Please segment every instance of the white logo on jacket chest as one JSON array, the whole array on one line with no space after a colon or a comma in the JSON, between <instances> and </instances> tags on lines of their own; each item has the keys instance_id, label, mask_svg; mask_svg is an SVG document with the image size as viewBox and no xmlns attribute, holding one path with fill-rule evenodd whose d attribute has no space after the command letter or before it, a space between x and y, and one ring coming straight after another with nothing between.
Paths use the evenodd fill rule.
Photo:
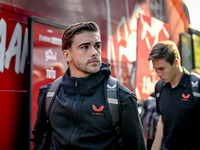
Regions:
<instances>
[{"instance_id":1,"label":"white logo on jacket chest","mask_svg":"<svg viewBox=\"0 0 200 150\"><path fill-rule=\"evenodd\" d=\"M198 87L198 81L194 82L191 82L193 88L194 87Z\"/></svg>"},{"instance_id":2,"label":"white logo on jacket chest","mask_svg":"<svg viewBox=\"0 0 200 150\"><path fill-rule=\"evenodd\" d=\"M108 91L112 91L116 90L116 84L115 84L112 86L107 84L107 89Z\"/></svg>"}]
</instances>

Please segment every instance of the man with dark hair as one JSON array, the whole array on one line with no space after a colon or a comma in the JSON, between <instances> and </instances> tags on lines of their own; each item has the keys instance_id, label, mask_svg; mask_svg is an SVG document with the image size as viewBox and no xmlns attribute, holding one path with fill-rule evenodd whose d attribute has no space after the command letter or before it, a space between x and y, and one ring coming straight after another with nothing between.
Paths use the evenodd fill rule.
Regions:
<instances>
[{"instance_id":1,"label":"man with dark hair","mask_svg":"<svg viewBox=\"0 0 200 150\"><path fill-rule=\"evenodd\" d=\"M200 96L199 89L194 93L194 86L199 88L199 76L195 75L191 75L187 70L180 65L180 57L179 52L176 45L171 41L163 41L154 45L150 53L148 60L152 60L153 66L161 80L157 82L155 90L156 96L156 100L157 112L161 115L158 123L156 137L152 146L152 150L187 150L191 150L198 149L199 145L200 137L200 103L199 98ZM197 81L193 82L193 77L195 77Z\"/></svg>"},{"instance_id":2,"label":"man with dark hair","mask_svg":"<svg viewBox=\"0 0 200 150\"><path fill-rule=\"evenodd\" d=\"M51 143L48 147L53 150L71 150L81 149L96 150L108 150L127 149L144 150L145 146L142 127L139 116L137 106L137 100L134 94L121 84L117 83L119 106L119 112L114 113L120 113L119 121L120 129L118 135L113 125L111 119L111 115L107 102L107 83L108 79L111 74L109 67L109 64L105 64L101 63L101 40L99 27L93 22L83 22L81 23L73 24L67 28L64 32L62 40L62 50L63 56L69 66L62 77L59 90L49 111L50 113L48 119L50 123ZM41 87L38 98L38 107L35 124L32 133L34 137L32 139L35 150L40 149L42 144L42 138L47 126L47 118L45 110L46 105L45 100L47 92L53 83L49 84L49 85ZM116 86L113 86L109 89L114 90ZM119 140L120 139L124 142L119 144Z\"/></svg>"}]
</instances>

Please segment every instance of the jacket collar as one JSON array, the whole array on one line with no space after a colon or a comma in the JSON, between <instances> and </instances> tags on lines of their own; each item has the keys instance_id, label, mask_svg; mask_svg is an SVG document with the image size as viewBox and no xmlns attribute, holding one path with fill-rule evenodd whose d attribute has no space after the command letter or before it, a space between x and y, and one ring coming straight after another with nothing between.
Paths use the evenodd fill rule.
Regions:
<instances>
[{"instance_id":1,"label":"jacket collar","mask_svg":"<svg viewBox=\"0 0 200 150\"><path fill-rule=\"evenodd\" d=\"M188 79L189 81L190 73L183 67L182 66L183 70L183 75L180 81L179 85L185 88L187 87Z\"/></svg>"},{"instance_id":2,"label":"jacket collar","mask_svg":"<svg viewBox=\"0 0 200 150\"><path fill-rule=\"evenodd\" d=\"M109 64L102 64L101 68L100 68L99 72L92 74L88 77L86 78L82 78L70 77L70 70L69 66L63 76L61 84L62 88L63 86L64 92L66 92L74 94L79 93L84 95L87 94L92 94L97 88L99 84L103 81L105 77L108 77L111 73L109 68Z\"/></svg>"}]
</instances>

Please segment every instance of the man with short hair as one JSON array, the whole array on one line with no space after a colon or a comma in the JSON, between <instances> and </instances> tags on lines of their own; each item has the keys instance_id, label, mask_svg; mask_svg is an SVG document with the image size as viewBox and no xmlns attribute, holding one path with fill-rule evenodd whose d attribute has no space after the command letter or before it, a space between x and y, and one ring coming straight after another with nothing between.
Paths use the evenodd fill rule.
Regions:
<instances>
[{"instance_id":1,"label":"man with short hair","mask_svg":"<svg viewBox=\"0 0 200 150\"><path fill-rule=\"evenodd\" d=\"M180 57L179 52L176 45L171 41L163 41L154 45L150 53L148 60L152 60L153 66L161 80L157 84L155 89L157 102L157 111L160 115L160 119L157 128L156 138L155 139L151 150L193 150L199 148L200 134L200 102L196 103L196 97L194 97L191 86L191 74L184 68L180 64ZM159 83L162 83L159 90L157 90ZM200 85L197 81L198 86Z\"/></svg>"},{"instance_id":2,"label":"man with short hair","mask_svg":"<svg viewBox=\"0 0 200 150\"><path fill-rule=\"evenodd\" d=\"M51 108L49 116L51 137L51 150L58 150L64 149L69 150L83 149L94 150L108 150L127 149L144 150L145 146L142 127L139 116L137 106L137 101L135 94L122 85L118 84L119 105L120 113L120 121L121 132L119 131L123 140L122 146L120 146L118 142L119 138L117 133L111 122L109 110L107 103L107 98L106 94L107 90L107 80L111 73L109 68L109 64L105 64L101 63L101 40L99 28L95 22L82 22L81 23L73 24L65 29L62 39L62 49L63 57L69 65L62 78L60 90L58 92ZM45 110L45 100L46 94L51 84L40 88L40 92L38 98L38 108L36 120L32 133L34 137L32 139L35 150L41 146L42 138L44 132L47 127L47 120Z\"/></svg>"}]
</instances>

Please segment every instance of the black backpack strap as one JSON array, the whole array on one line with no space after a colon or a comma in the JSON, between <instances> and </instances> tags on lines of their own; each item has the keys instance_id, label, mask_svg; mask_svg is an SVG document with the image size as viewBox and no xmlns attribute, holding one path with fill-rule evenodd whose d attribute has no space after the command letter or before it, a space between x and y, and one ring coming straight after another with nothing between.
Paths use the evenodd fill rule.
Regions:
<instances>
[{"instance_id":1,"label":"black backpack strap","mask_svg":"<svg viewBox=\"0 0 200 150\"><path fill-rule=\"evenodd\" d=\"M50 144L51 138L50 134L51 136L50 127L49 117L51 106L52 106L56 95L60 87L60 83L62 79L62 76L60 77L55 80L54 80L52 84L47 92L45 102L45 110L47 118L47 128L45 132L44 131L43 136L41 144L39 148L37 149L39 150L50 149Z\"/></svg>"},{"instance_id":2,"label":"black backpack strap","mask_svg":"<svg viewBox=\"0 0 200 150\"><path fill-rule=\"evenodd\" d=\"M116 124L119 120L119 103L117 95L117 84L118 80L112 77L109 77L107 83L107 98L110 111L112 119L112 122L115 127Z\"/></svg>"},{"instance_id":3,"label":"black backpack strap","mask_svg":"<svg viewBox=\"0 0 200 150\"><path fill-rule=\"evenodd\" d=\"M190 78L192 91L193 93L194 98L195 96L195 103L198 107L198 105L200 98L200 90L199 85L200 75L199 75L195 73L191 73Z\"/></svg>"},{"instance_id":4,"label":"black backpack strap","mask_svg":"<svg viewBox=\"0 0 200 150\"><path fill-rule=\"evenodd\" d=\"M53 104L54 100L59 88L60 88L60 84L62 79L62 76L60 77L55 80L54 81L50 87L46 95L45 108L45 110L47 118L49 117L50 110Z\"/></svg>"},{"instance_id":5,"label":"black backpack strap","mask_svg":"<svg viewBox=\"0 0 200 150\"><path fill-rule=\"evenodd\" d=\"M156 84L155 89L156 100L157 98L158 102L160 98L160 94L162 86L164 82L164 81L160 79Z\"/></svg>"},{"instance_id":6,"label":"black backpack strap","mask_svg":"<svg viewBox=\"0 0 200 150\"><path fill-rule=\"evenodd\" d=\"M160 79L156 84L155 89L156 103L157 103L156 106L156 111L159 112L160 112L159 108L157 104L159 103L160 99L160 95L162 87L164 83L164 81Z\"/></svg>"},{"instance_id":7,"label":"black backpack strap","mask_svg":"<svg viewBox=\"0 0 200 150\"><path fill-rule=\"evenodd\" d=\"M121 130L120 117L121 111L120 106L120 102L118 96L119 92L118 91L118 80L110 76L109 75L107 82L107 98L108 106L110 111L112 123L115 129L118 136L118 144L121 146L125 145L124 144L122 137Z\"/></svg>"}]
</instances>

